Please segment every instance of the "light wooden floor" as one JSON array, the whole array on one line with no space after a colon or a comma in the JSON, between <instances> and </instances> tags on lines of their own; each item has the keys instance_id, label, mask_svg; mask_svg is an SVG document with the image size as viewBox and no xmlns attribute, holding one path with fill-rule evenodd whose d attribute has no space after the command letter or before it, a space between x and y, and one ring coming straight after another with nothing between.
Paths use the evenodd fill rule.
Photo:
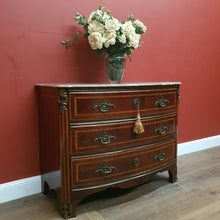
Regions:
<instances>
[{"instance_id":1,"label":"light wooden floor","mask_svg":"<svg viewBox=\"0 0 220 220\"><path fill-rule=\"evenodd\" d=\"M178 182L172 184L168 182L168 172L159 174L151 181L143 185L124 191L116 190L114 191L110 190L104 193L99 193L92 196L87 199L77 208L77 217L71 219L82 220L144 220L148 219L153 220L170 220L175 219L186 220L190 219L201 220L220 220L220 147L210 149L189 154L178 157ZM41 194L36 195L5 203L0 205L0 220L50 220L52 219L57 220L62 218L57 210L52 196L45 196Z\"/></svg>"}]
</instances>

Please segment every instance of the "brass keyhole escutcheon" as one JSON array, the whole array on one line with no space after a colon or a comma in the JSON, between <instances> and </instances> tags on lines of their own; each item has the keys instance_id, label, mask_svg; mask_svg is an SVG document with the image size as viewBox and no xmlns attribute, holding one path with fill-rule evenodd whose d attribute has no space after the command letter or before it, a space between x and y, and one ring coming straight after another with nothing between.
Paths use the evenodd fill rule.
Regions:
<instances>
[{"instance_id":1,"label":"brass keyhole escutcheon","mask_svg":"<svg viewBox=\"0 0 220 220\"><path fill-rule=\"evenodd\" d=\"M138 167L140 163L140 159L137 157L135 157L133 162L135 167L137 168Z\"/></svg>"},{"instance_id":2,"label":"brass keyhole escutcheon","mask_svg":"<svg viewBox=\"0 0 220 220\"><path fill-rule=\"evenodd\" d=\"M133 102L133 105L134 109L138 109L140 102L138 98L135 98Z\"/></svg>"}]
</instances>

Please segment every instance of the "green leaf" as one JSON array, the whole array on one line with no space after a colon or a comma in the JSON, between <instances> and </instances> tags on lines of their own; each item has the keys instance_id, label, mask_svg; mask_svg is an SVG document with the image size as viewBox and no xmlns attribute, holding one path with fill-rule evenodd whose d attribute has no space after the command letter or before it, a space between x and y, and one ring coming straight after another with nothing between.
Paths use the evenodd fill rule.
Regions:
<instances>
[{"instance_id":1,"label":"green leaf","mask_svg":"<svg viewBox=\"0 0 220 220\"><path fill-rule=\"evenodd\" d=\"M128 56L131 55L131 51L132 52L130 48L127 53Z\"/></svg>"},{"instance_id":2,"label":"green leaf","mask_svg":"<svg viewBox=\"0 0 220 220\"><path fill-rule=\"evenodd\" d=\"M69 41L71 40L67 40L65 41L61 40L61 44L65 44L65 47L68 48L69 46Z\"/></svg>"},{"instance_id":3,"label":"green leaf","mask_svg":"<svg viewBox=\"0 0 220 220\"><path fill-rule=\"evenodd\" d=\"M99 10L103 10L105 7L103 5L99 5Z\"/></svg>"},{"instance_id":4,"label":"green leaf","mask_svg":"<svg viewBox=\"0 0 220 220\"><path fill-rule=\"evenodd\" d=\"M84 26L84 28L88 33L88 28L89 24L86 23Z\"/></svg>"},{"instance_id":5,"label":"green leaf","mask_svg":"<svg viewBox=\"0 0 220 220\"><path fill-rule=\"evenodd\" d=\"M86 33L85 35L84 33L84 38L88 38L89 34L90 33Z\"/></svg>"},{"instance_id":6,"label":"green leaf","mask_svg":"<svg viewBox=\"0 0 220 220\"><path fill-rule=\"evenodd\" d=\"M85 25L86 23L85 16L80 16L78 20L78 24L81 25Z\"/></svg>"},{"instance_id":7,"label":"green leaf","mask_svg":"<svg viewBox=\"0 0 220 220\"><path fill-rule=\"evenodd\" d=\"M135 21L135 19L134 19L132 14L131 13L128 17L128 21Z\"/></svg>"},{"instance_id":8,"label":"green leaf","mask_svg":"<svg viewBox=\"0 0 220 220\"><path fill-rule=\"evenodd\" d=\"M66 41L61 40L61 43L64 44L68 44L70 40L66 40Z\"/></svg>"},{"instance_id":9,"label":"green leaf","mask_svg":"<svg viewBox=\"0 0 220 220\"><path fill-rule=\"evenodd\" d=\"M111 11L109 10L106 11L107 15L111 16L109 15L111 15Z\"/></svg>"},{"instance_id":10,"label":"green leaf","mask_svg":"<svg viewBox=\"0 0 220 220\"><path fill-rule=\"evenodd\" d=\"M95 21L104 25L105 23L102 19L102 17L97 13L95 13L91 20Z\"/></svg>"},{"instance_id":11,"label":"green leaf","mask_svg":"<svg viewBox=\"0 0 220 220\"><path fill-rule=\"evenodd\" d=\"M144 34L145 33L142 29L142 28L137 26L136 24L132 24L135 29L135 32L138 34Z\"/></svg>"},{"instance_id":12,"label":"green leaf","mask_svg":"<svg viewBox=\"0 0 220 220\"><path fill-rule=\"evenodd\" d=\"M78 38L78 34L77 34L72 38L75 40L79 39Z\"/></svg>"},{"instance_id":13,"label":"green leaf","mask_svg":"<svg viewBox=\"0 0 220 220\"><path fill-rule=\"evenodd\" d=\"M97 52L97 56L100 57L102 56L102 52L104 51L97 49L96 52Z\"/></svg>"}]
</instances>

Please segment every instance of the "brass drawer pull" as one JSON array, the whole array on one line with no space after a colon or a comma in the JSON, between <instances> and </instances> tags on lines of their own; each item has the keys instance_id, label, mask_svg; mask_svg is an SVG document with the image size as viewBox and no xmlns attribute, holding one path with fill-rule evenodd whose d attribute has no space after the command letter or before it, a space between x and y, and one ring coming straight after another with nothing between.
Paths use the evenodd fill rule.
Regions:
<instances>
[{"instance_id":1,"label":"brass drawer pull","mask_svg":"<svg viewBox=\"0 0 220 220\"><path fill-rule=\"evenodd\" d=\"M165 107L167 103L168 105L169 101L168 100L163 98L163 96L161 96L161 98L157 101L155 103L156 107L158 105L160 107Z\"/></svg>"},{"instance_id":2,"label":"brass drawer pull","mask_svg":"<svg viewBox=\"0 0 220 220\"><path fill-rule=\"evenodd\" d=\"M116 138L116 137L109 134L108 136L105 131L103 134L103 135L96 138L95 137L93 141L95 142L99 140L100 143L103 144L109 144L111 141L111 139L115 140Z\"/></svg>"},{"instance_id":3,"label":"brass drawer pull","mask_svg":"<svg viewBox=\"0 0 220 220\"><path fill-rule=\"evenodd\" d=\"M137 157L135 157L133 162L135 167L137 168L138 167L140 163L140 159Z\"/></svg>"},{"instance_id":4,"label":"brass drawer pull","mask_svg":"<svg viewBox=\"0 0 220 220\"><path fill-rule=\"evenodd\" d=\"M162 134L166 133L166 131L168 128L167 127L162 125L161 123L160 125L156 130L155 128L155 133Z\"/></svg>"},{"instance_id":5,"label":"brass drawer pull","mask_svg":"<svg viewBox=\"0 0 220 220\"><path fill-rule=\"evenodd\" d=\"M102 175L107 175L113 172L113 171L117 170L117 168L112 166L107 166L106 162L103 167L99 169L95 170L95 174L99 174L98 173Z\"/></svg>"},{"instance_id":6,"label":"brass drawer pull","mask_svg":"<svg viewBox=\"0 0 220 220\"><path fill-rule=\"evenodd\" d=\"M155 156L154 160L158 159L156 160L161 161L165 159L165 153L160 150L158 154L158 155Z\"/></svg>"},{"instance_id":7,"label":"brass drawer pull","mask_svg":"<svg viewBox=\"0 0 220 220\"><path fill-rule=\"evenodd\" d=\"M115 105L110 103L106 103L105 98L101 104L94 105L92 109L95 110L97 107L101 113L103 113L108 112L110 107L115 108Z\"/></svg>"}]
</instances>

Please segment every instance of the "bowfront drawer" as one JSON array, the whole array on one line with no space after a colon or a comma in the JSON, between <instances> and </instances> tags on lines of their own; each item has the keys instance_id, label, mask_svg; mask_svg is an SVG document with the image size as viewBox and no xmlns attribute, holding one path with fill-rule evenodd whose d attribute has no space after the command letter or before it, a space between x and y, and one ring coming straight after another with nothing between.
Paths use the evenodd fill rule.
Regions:
<instances>
[{"instance_id":1,"label":"bowfront drawer","mask_svg":"<svg viewBox=\"0 0 220 220\"><path fill-rule=\"evenodd\" d=\"M177 101L176 88L172 88L170 89L159 89L143 91L138 91L126 92L122 91L114 92L89 92L91 93L83 92L78 93L76 92L70 92L69 97L70 119L71 122L76 122L104 120L117 119L132 117L136 117L138 106L140 110L141 115L144 116L155 115L161 113L176 112Z\"/></svg>"},{"instance_id":2,"label":"bowfront drawer","mask_svg":"<svg viewBox=\"0 0 220 220\"><path fill-rule=\"evenodd\" d=\"M126 148L131 147L143 145L160 141L175 137L176 127L176 115L172 113L172 115L154 118L143 119L141 120L144 127L145 133L138 135L133 133L133 129L135 120L125 122L104 124L100 125L74 126L70 127L70 153L74 155L89 154L100 152L104 152Z\"/></svg>"},{"instance_id":3,"label":"bowfront drawer","mask_svg":"<svg viewBox=\"0 0 220 220\"><path fill-rule=\"evenodd\" d=\"M149 172L164 166L174 161L176 156L175 140L173 140L168 142L149 147L116 153L107 155L97 156L85 158L71 159L71 187L76 189L79 188L94 186L98 185L105 184L123 179L127 177L137 176L141 174Z\"/></svg>"}]
</instances>

